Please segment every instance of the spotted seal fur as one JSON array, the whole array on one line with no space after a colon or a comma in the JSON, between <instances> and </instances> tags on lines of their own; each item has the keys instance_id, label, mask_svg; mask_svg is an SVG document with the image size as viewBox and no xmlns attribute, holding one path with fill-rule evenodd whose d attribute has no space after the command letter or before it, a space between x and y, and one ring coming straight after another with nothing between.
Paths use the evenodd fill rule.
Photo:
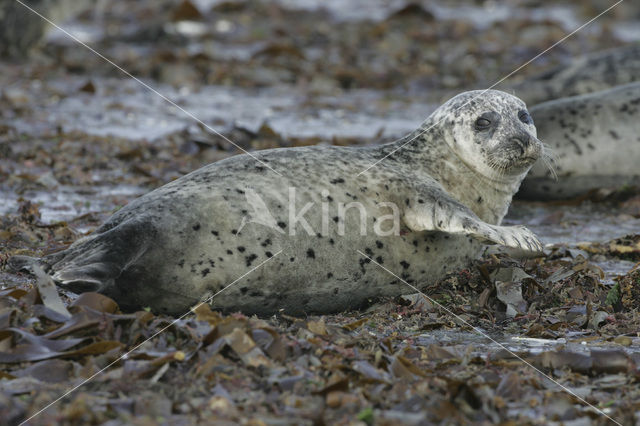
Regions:
<instances>
[{"instance_id":1,"label":"spotted seal fur","mask_svg":"<svg viewBox=\"0 0 640 426\"><path fill-rule=\"evenodd\" d=\"M640 43L637 42L585 55L572 59L568 64L559 66L529 78L513 86L509 91L514 93L529 105L533 105L551 100L586 94L608 89L640 80Z\"/></svg>"},{"instance_id":2,"label":"spotted seal fur","mask_svg":"<svg viewBox=\"0 0 640 426\"><path fill-rule=\"evenodd\" d=\"M535 165L523 183L518 197L541 200L571 198L576 197L598 188L618 188L628 185L640 185L640 170L638 166L640 159L640 81L599 92L542 103L531 108L531 114L535 120L540 138L551 147L555 155L555 177L546 165L540 163Z\"/></svg>"},{"instance_id":3,"label":"spotted seal fur","mask_svg":"<svg viewBox=\"0 0 640 426\"><path fill-rule=\"evenodd\" d=\"M213 308L267 316L281 310L294 314L331 312L359 308L372 297L393 296L412 291L378 264L415 286L434 282L450 272L467 266L482 250L486 241L535 252L542 250L538 239L523 226L505 227L499 225L524 176L540 154L542 148L525 104L514 96L498 91L461 93L441 106L413 133L394 143L367 147L318 146L257 151L252 155L239 155L203 167L141 197L119 210L92 234L63 251L44 258L43 263L56 282L74 291L99 291L116 299L124 310L149 307L155 312L181 314L199 301L219 291L246 273L245 277L211 300Z\"/></svg>"},{"instance_id":4,"label":"spotted seal fur","mask_svg":"<svg viewBox=\"0 0 640 426\"><path fill-rule=\"evenodd\" d=\"M94 2L87 0L36 0L25 2L28 8L18 2L12 1L0 1L0 58L23 59L28 56L31 49L38 44L46 33L50 26L45 20L28 9L32 8L39 13L43 14L54 22L63 22L83 11L97 7Z\"/></svg>"}]
</instances>

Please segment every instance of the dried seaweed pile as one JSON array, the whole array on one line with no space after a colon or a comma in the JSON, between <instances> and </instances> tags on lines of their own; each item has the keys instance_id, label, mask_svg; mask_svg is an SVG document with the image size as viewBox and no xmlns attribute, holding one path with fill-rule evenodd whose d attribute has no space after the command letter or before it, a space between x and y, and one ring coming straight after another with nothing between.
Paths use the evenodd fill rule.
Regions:
<instances>
[{"instance_id":1,"label":"dried seaweed pile","mask_svg":"<svg viewBox=\"0 0 640 426\"><path fill-rule=\"evenodd\" d=\"M243 421L252 424L311 424L459 422L550 422L586 417L605 424L604 418L514 356L519 356L624 424L639 407L640 352L630 350L640 344L639 292L640 269L632 271L613 286L603 284L599 268L566 248L553 249L546 258L518 262L504 256L493 256L424 290L429 298L416 294L376 303L366 311L307 318L279 316L266 319L248 318L240 314L223 316L203 305L179 320L143 311L123 315L113 300L94 293L60 299L54 286L44 276L36 279L19 275L23 283L0 292L0 361L2 368L0 413L12 423L25 418L85 380L91 380L34 419L36 425L64 418L72 423L143 422ZM33 230L35 225L15 216L15 226ZM509 336L520 336L517 346Z\"/></svg>"}]
</instances>

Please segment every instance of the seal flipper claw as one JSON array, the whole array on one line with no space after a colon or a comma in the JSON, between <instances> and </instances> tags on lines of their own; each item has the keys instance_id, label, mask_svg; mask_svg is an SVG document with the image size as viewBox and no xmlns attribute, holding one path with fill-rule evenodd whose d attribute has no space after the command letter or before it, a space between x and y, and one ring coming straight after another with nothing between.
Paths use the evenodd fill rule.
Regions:
<instances>
[{"instance_id":1,"label":"seal flipper claw","mask_svg":"<svg viewBox=\"0 0 640 426\"><path fill-rule=\"evenodd\" d=\"M53 274L52 278L57 284L70 290L75 293L90 292L88 291L100 292L114 285L114 278L121 274L121 269L110 263L94 263L77 267L66 268Z\"/></svg>"},{"instance_id":2,"label":"seal flipper claw","mask_svg":"<svg viewBox=\"0 0 640 426\"><path fill-rule=\"evenodd\" d=\"M500 237L498 242L500 244L510 248L518 249L524 252L539 253L543 253L543 246L533 232L521 225L513 226L501 226L486 224L484 224ZM486 235L480 234L484 237Z\"/></svg>"}]
</instances>

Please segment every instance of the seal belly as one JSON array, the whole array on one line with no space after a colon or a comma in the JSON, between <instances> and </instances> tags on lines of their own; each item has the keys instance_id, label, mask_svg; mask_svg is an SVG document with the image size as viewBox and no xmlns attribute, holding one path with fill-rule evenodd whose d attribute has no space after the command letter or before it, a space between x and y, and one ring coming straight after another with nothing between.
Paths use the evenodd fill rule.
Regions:
<instances>
[{"instance_id":1,"label":"seal belly","mask_svg":"<svg viewBox=\"0 0 640 426\"><path fill-rule=\"evenodd\" d=\"M335 243L327 246L315 244L316 249L309 249L314 237L299 240L285 249L285 253L298 253L294 255L286 254L265 264L261 271L257 271L215 298L212 307L228 312L239 311L248 314L268 315L283 312L293 315L335 312L360 308L382 297L392 297L414 292L413 286L419 289L426 285L435 283L449 273L467 267L483 248L482 244L472 238L439 232L418 232L396 237L363 237L361 241L321 237L328 241L333 239ZM361 247L362 255L353 247Z\"/></svg>"}]
</instances>

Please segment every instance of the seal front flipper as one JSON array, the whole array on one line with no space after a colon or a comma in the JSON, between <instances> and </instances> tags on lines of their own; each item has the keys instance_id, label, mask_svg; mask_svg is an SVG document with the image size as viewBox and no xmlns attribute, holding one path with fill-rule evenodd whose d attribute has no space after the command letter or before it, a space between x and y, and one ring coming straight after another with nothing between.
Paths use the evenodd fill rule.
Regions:
<instances>
[{"instance_id":1,"label":"seal front flipper","mask_svg":"<svg viewBox=\"0 0 640 426\"><path fill-rule=\"evenodd\" d=\"M506 247L523 250L524 252L543 253L543 246L535 234L523 225L511 226L499 226L483 223L483 226L475 236L478 238L484 238L490 243L500 244Z\"/></svg>"},{"instance_id":2,"label":"seal front flipper","mask_svg":"<svg viewBox=\"0 0 640 426\"><path fill-rule=\"evenodd\" d=\"M543 246L533 232L522 226L501 226L489 224L483 221L471 210L442 191L437 191L429 187L431 193L428 197L422 196L418 202L412 204L405 209L403 218L406 225L413 231L439 231L457 234L466 234L490 244L498 244L508 247L533 252L542 252Z\"/></svg>"}]
</instances>

